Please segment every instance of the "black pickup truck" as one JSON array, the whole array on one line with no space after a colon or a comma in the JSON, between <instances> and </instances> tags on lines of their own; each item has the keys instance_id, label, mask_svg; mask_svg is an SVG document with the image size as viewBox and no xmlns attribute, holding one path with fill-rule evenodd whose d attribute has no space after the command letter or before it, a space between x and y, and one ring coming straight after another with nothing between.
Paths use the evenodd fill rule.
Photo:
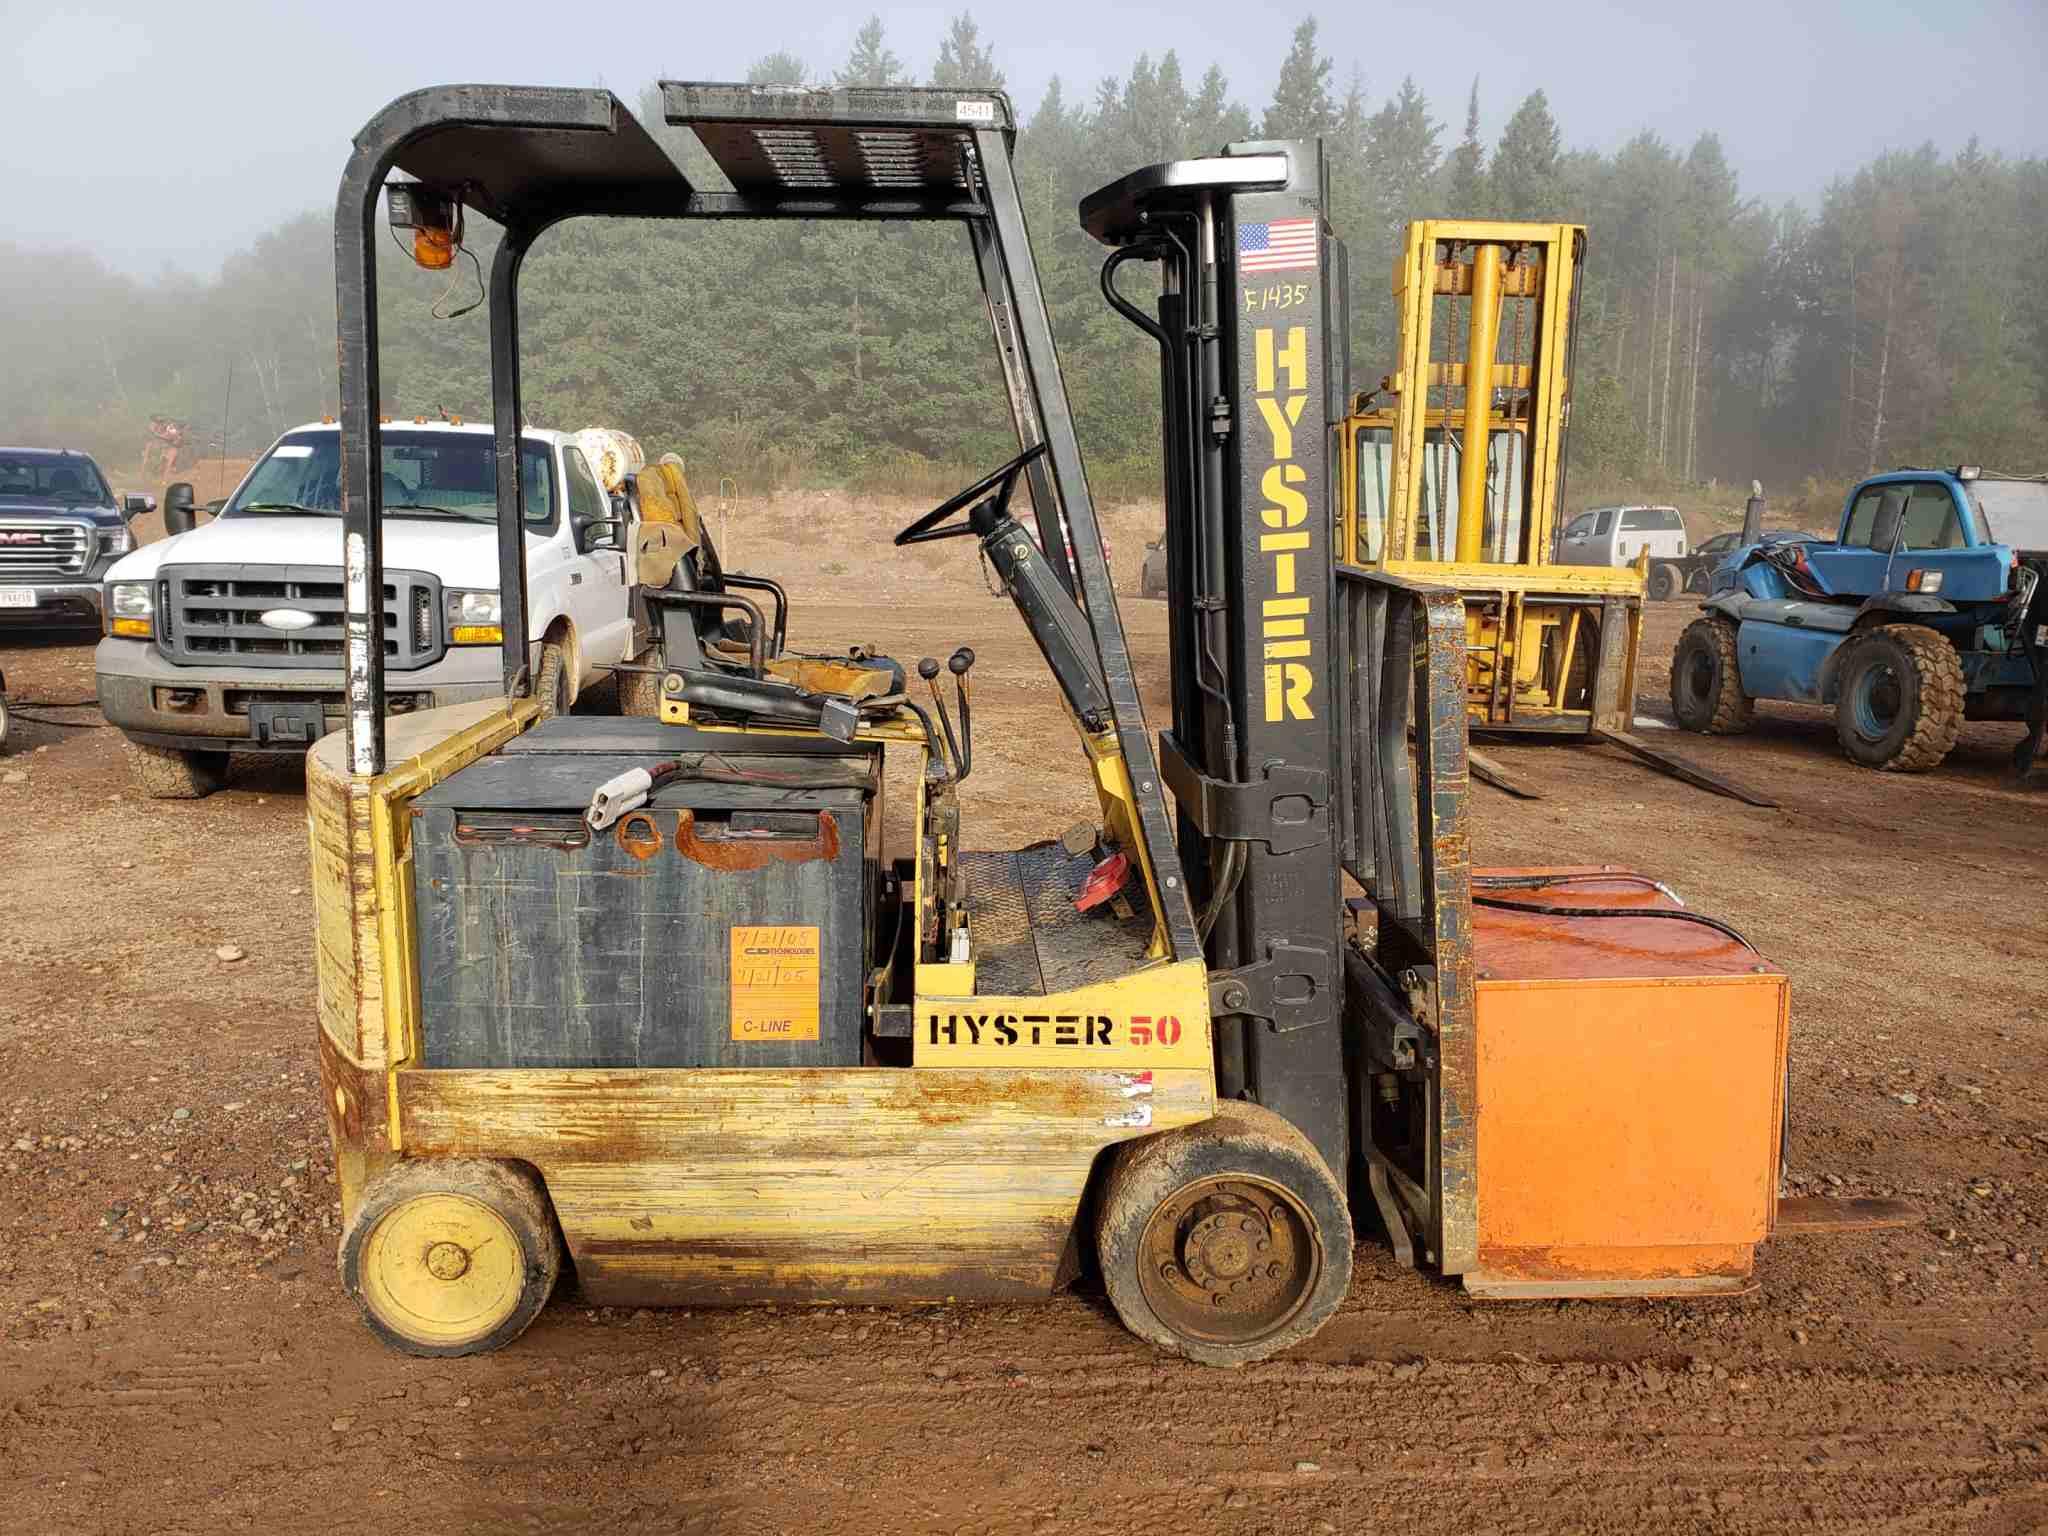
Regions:
<instances>
[{"instance_id":1,"label":"black pickup truck","mask_svg":"<svg viewBox=\"0 0 2048 1536\"><path fill-rule=\"evenodd\" d=\"M27 622L42 627L100 624L102 578L110 565L135 547L129 521L156 506L154 497L146 495L117 496L93 458L77 451L0 447L0 623Z\"/></svg>"}]
</instances>

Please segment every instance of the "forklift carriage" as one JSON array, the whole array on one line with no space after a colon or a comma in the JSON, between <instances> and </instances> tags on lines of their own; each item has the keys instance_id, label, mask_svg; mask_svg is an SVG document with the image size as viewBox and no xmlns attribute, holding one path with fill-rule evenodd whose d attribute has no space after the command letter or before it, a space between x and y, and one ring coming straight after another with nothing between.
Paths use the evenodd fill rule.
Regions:
<instances>
[{"instance_id":1,"label":"forklift carriage","mask_svg":"<svg viewBox=\"0 0 2048 1536\"><path fill-rule=\"evenodd\" d=\"M695 132L731 189L701 189L608 91L459 85L402 97L359 135L336 204L349 724L308 758L308 805L319 928L319 1051L345 1220L340 1269L375 1332L413 1353L467 1354L509 1342L539 1313L566 1259L596 1304L922 1300L1045 1296L1093 1261L1122 1320L1159 1345L1216 1364L1254 1360L1312 1334L1347 1295L1355 1216L1377 1221L1402 1259L1489 1295L1631 1295L1738 1290L1774 1220L1787 1028L1786 980L1725 925L1687 911L1653 880L1605 867L1473 875L1468 862L1464 606L1457 594L1357 565L1337 544L1336 434L1345 414L1344 254L1321 220L1327 189L1318 143L1261 143L1134 173L1086 200L1083 223L1109 247L1104 292L1160 349L1174 717L1153 753L1012 173L1013 113L1000 93L663 84L666 121ZM723 568L694 523L637 552L662 641L659 718L537 718L525 624L517 277L536 236L571 217L955 220L969 232L1021 453L896 536L976 539L1053 674L1099 803L1098 822L1026 849L981 851L963 833L957 786L972 770L971 648L920 665L929 708L888 656L788 652L786 593ZM439 262L467 206L504 227L489 279L505 700L386 718L376 272L377 206L391 173L419 252ZM915 753L915 847L901 860L880 845L883 752ZM1115 287L1128 263L1158 263L1161 291L1150 315ZM1010 510L1025 487L1036 538Z\"/></svg>"}]
</instances>

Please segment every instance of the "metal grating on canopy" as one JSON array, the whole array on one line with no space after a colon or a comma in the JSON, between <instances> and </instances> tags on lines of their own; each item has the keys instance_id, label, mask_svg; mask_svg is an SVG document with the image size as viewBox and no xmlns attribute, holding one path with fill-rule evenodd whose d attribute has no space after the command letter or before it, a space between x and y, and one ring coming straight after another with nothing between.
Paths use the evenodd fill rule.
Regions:
<instances>
[{"instance_id":1,"label":"metal grating on canopy","mask_svg":"<svg viewBox=\"0 0 2048 1536\"><path fill-rule=\"evenodd\" d=\"M957 205L983 199L984 185L975 142L976 132L1014 132L1009 103L998 94L918 89L821 89L692 85L669 82L663 85L665 114L670 123L691 129L742 199L773 204L796 198L853 204L877 202Z\"/></svg>"}]
</instances>

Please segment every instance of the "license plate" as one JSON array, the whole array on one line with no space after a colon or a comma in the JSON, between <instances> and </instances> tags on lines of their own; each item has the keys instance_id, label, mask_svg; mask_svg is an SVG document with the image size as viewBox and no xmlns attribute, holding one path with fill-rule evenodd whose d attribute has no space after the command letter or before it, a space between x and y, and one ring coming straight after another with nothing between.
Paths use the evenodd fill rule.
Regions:
<instances>
[{"instance_id":1,"label":"license plate","mask_svg":"<svg viewBox=\"0 0 2048 1536\"><path fill-rule=\"evenodd\" d=\"M0 587L0 609L34 609L37 605L36 589Z\"/></svg>"}]
</instances>

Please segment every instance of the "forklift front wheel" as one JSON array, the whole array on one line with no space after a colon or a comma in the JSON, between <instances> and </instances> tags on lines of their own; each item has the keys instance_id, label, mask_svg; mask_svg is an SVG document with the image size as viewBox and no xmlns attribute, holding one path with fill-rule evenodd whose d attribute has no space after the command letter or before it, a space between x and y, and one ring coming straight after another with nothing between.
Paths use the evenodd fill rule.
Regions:
<instances>
[{"instance_id":1,"label":"forklift front wheel","mask_svg":"<svg viewBox=\"0 0 2048 1536\"><path fill-rule=\"evenodd\" d=\"M373 1332L394 1348L415 1356L457 1356L489 1352L510 1342L528 1327L546 1304L561 1268L561 1247L549 1204L537 1177L517 1166L482 1160L425 1159L401 1163L371 1184L343 1236L339 1262L344 1286L358 1301Z\"/></svg>"},{"instance_id":2,"label":"forklift front wheel","mask_svg":"<svg viewBox=\"0 0 2048 1536\"><path fill-rule=\"evenodd\" d=\"M1288 1121L1257 1105L1223 1100L1214 1119L1128 1145L1113 1160L1101 1202L1096 1240L1107 1291L1122 1321L1137 1336L1203 1364L1234 1366L1260 1360L1313 1335L1347 1296L1352 1268L1351 1226L1343 1191L1311 1144Z\"/></svg>"}]
</instances>

